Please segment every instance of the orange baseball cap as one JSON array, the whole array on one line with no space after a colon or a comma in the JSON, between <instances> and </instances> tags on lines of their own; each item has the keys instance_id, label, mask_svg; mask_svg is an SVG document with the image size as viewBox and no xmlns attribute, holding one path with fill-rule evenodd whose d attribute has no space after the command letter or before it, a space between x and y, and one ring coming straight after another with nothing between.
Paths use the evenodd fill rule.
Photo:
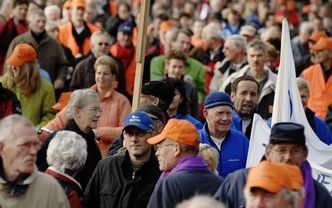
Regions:
<instances>
[{"instance_id":1,"label":"orange baseball cap","mask_svg":"<svg viewBox=\"0 0 332 208\"><path fill-rule=\"evenodd\" d=\"M328 37L324 31L314 31L309 38L309 41L317 42L320 38L324 38Z\"/></svg>"},{"instance_id":2,"label":"orange baseball cap","mask_svg":"<svg viewBox=\"0 0 332 208\"><path fill-rule=\"evenodd\" d=\"M195 147L199 147L199 136L198 132L196 128L193 124L186 120L174 119L170 119L167 123L163 130L160 134L153 137L147 140L148 143L154 145L159 143L166 139L169 139L178 142L178 143L187 145Z\"/></svg>"},{"instance_id":3,"label":"orange baseball cap","mask_svg":"<svg viewBox=\"0 0 332 208\"><path fill-rule=\"evenodd\" d=\"M317 51L321 50L332 49L332 38L327 38L328 37L324 38L320 38L312 47L313 50L317 50Z\"/></svg>"},{"instance_id":4,"label":"orange baseball cap","mask_svg":"<svg viewBox=\"0 0 332 208\"><path fill-rule=\"evenodd\" d=\"M162 33L166 32L166 31L171 29L171 28L175 27L175 23L171 20L166 20L162 22L161 22L159 26L159 32Z\"/></svg>"},{"instance_id":5,"label":"orange baseball cap","mask_svg":"<svg viewBox=\"0 0 332 208\"><path fill-rule=\"evenodd\" d=\"M303 178L300 170L298 167L286 164L276 163L271 163L267 161L264 161L249 170L248 178L246 184L246 188L250 189L253 188L260 188L267 191L271 193L278 193L281 189L285 188L291 190L301 190L303 183Z\"/></svg>"},{"instance_id":6,"label":"orange baseball cap","mask_svg":"<svg viewBox=\"0 0 332 208\"><path fill-rule=\"evenodd\" d=\"M24 43L16 45L13 51L6 61L6 64L11 65L15 67L19 67L28 62L31 62L37 59L37 54L35 49L30 45L26 43Z\"/></svg>"},{"instance_id":7,"label":"orange baseball cap","mask_svg":"<svg viewBox=\"0 0 332 208\"><path fill-rule=\"evenodd\" d=\"M70 6L73 7L78 7L85 8L85 0L72 0Z\"/></svg>"},{"instance_id":8,"label":"orange baseball cap","mask_svg":"<svg viewBox=\"0 0 332 208\"><path fill-rule=\"evenodd\" d=\"M65 92L61 93L61 94L58 101L55 105L52 106L53 109L60 111L68 104L70 97L72 93L73 92Z\"/></svg>"}]
</instances>

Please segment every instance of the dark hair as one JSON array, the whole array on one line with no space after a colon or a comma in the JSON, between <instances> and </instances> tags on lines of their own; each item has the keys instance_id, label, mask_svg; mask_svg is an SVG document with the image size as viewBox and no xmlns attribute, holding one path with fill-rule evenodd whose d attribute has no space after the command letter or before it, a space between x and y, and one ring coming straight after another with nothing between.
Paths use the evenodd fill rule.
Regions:
<instances>
[{"instance_id":1,"label":"dark hair","mask_svg":"<svg viewBox=\"0 0 332 208\"><path fill-rule=\"evenodd\" d=\"M14 8L19 5L25 5L23 4L28 5L29 5L29 0L14 0L13 3L13 7L11 8Z\"/></svg>"},{"instance_id":2,"label":"dark hair","mask_svg":"<svg viewBox=\"0 0 332 208\"><path fill-rule=\"evenodd\" d=\"M241 81L250 81L254 82L257 86L257 94L259 94L260 86L258 82L252 77L247 75L243 75L245 76L237 77L239 78L235 79L231 85L231 92L234 92L235 93L237 89L238 85Z\"/></svg>"},{"instance_id":3,"label":"dark hair","mask_svg":"<svg viewBox=\"0 0 332 208\"><path fill-rule=\"evenodd\" d=\"M183 52L179 50L172 50L167 54L166 58L166 62L172 59L175 59L183 61L186 66L187 60L187 55Z\"/></svg>"},{"instance_id":4,"label":"dark hair","mask_svg":"<svg viewBox=\"0 0 332 208\"><path fill-rule=\"evenodd\" d=\"M170 84L173 88L179 92L182 99L182 101L179 105L177 111L177 113L183 114L187 114L188 110L188 99L186 95L186 92L184 86L184 81L182 80L177 80L170 78L166 78L167 82L170 83Z\"/></svg>"},{"instance_id":5,"label":"dark hair","mask_svg":"<svg viewBox=\"0 0 332 208\"><path fill-rule=\"evenodd\" d=\"M247 51L249 48L253 48L257 50L264 50L262 51L266 52L266 46L264 42L260 40L256 39L254 40L247 45Z\"/></svg>"},{"instance_id":6,"label":"dark hair","mask_svg":"<svg viewBox=\"0 0 332 208\"><path fill-rule=\"evenodd\" d=\"M188 145L180 144L180 147L183 152L195 155L198 155L199 151L199 147L196 147Z\"/></svg>"}]
</instances>

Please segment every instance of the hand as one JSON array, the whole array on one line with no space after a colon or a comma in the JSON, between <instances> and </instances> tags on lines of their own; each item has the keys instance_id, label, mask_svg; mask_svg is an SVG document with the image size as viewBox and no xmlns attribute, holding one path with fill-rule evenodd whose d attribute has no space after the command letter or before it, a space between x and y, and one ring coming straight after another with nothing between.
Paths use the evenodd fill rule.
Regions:
<instances>
[{"instance_id":1,"label":"hand","mask_svg":"<svg viewBox=\"0 0 332 208\"><path fill-rule=\"evenodd\" d=\"M58 79L54 81L54 89L63 89L64 87L64 82L62 80Z\"/></svg>"}]
</instances>

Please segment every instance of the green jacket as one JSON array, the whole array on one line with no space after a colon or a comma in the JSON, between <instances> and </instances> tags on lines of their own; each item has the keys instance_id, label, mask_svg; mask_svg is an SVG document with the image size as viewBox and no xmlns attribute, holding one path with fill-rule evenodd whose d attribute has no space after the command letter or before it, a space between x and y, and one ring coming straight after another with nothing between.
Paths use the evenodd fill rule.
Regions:
<instances>
[{"instance_id":1,"label":"green jacket","mask_svg":"<svg viewBox=\"0 0 332 208\"><path fill-rule=\"evenodd\" d=\"M45 126L48 122L54 118L55 111L51 108L55 103L55 93L52 84L41 77L40 84L37 88L35 92L27 97L20 94L20 91L16 85L12 90L14 92L21 104L22 110L22 116L26 117L32 122L35 127L41 127ZM7 82L5 76L1 80L4 87L8 87Z\"/></svg>"},{"instance_id":2,"label":"green jacket","mask_svg":"<svg viewBox=\"0 0 332 208\"><path fill-rule=\"evenodd\" d=\"M188 58L188 62L186 66L185 67L185 75L189 75L193 80L195 86L196 86L198 94L198 100L200 104L204 101L205 93L204 88L205 82L203 66L200 62L194 59L190 58ZM165 75L164 71L165 65L165 60L166 58L163 54L152 59L151 63L150 72L150 79L153 80L161 80Z\"/></svg>"}]
</instances>

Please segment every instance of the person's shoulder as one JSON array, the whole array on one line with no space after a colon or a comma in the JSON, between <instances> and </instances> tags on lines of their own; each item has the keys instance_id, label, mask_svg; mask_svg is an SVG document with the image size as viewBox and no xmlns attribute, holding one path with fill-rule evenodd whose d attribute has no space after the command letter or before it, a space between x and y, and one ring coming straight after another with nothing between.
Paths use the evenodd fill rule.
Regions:
<instances>
[{"instance_id":1,"label":"person's shoulder","mask_svg":"<svg viewBox=\"0 0 332 208\"><path fill-rule=\"evenodd\" d=\"M43 77L40 77L40 81L42 89L43 88L52 89L53 90L54 89L52 83L48 81Z\"/></svg>"},{"instance_id":2,"label":"person's shoulder","mask_svg":"<svg viewBox=\"0 0 332 208\"><path fill-rule=\"evenodd\" d=\"M36 173L36 177L35 180L39 183L37 184L42 184L45 188L58 187L59 187L59 183L58 182L55 178L50 175L40 171L34 170L36 171L35 175Z\"/></svg>"},{"instance_id":3,"label":"person's shoulder","mask_svg":"<svg viewBox=\"0 0 332 208\"><path fill-rule=\"evenodd\" d=\"M235 137L239 139L244 140L242 139L248 140L248 139L243 132L239 131L235 129L231 129L229 130L230 132L229 136Z\"/></svg>"},{"instance_id":4,"label":"person's shoulder","mask_svg":"<svg viewBox=\"0 0 332 208\"><path fill-rule=\"evenodd\" d=\"M302 74L305 75L311 73L309 74L313 73L317 73L317 68L320 68L320 64L313 64L309 66L303 70Z\"/></svg>"},{"instance_id":5,"label":"person's shoulder","mask_svg":"<svg viewBox=\"0 0 332 208\"><path fill-rule=\"evenodd\" d=\"M319 205L324 205L325 208L326 204L331 204L332 202L332 197L329 192L327 188L320 183L318 181L314 180L315 193L316 197L316 203L317 207L324 207Z\"/></svg>"},{"instance_id":6,"label":"person's shoulder","mask_svg":"<svg viewBox=\"0 0 332 208\"><path fill-rule=\"evenodd\" d=\"M166 58L165 55L160 55L155 57L150 61L155 62L161 62L165 61Z\"/></svg>"}]
</instances>

